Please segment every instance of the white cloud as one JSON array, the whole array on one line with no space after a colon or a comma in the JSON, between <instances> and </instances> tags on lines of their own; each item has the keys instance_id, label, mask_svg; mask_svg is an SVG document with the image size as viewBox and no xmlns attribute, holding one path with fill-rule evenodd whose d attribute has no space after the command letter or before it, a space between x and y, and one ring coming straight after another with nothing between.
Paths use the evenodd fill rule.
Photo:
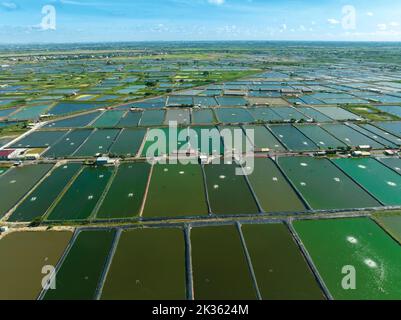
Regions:
<instances>
[{"instance_id":1,"label":"white cloud","mask_svg":"<svg viewBox=\"0 0 401 320\"><path fill-rule=\"evenodd\" d=\"M223 5L225 2L225 0L208 0L208 3L215 5Z\"/></svg>"},{"instance_id":2,"label":"white cloud","mask_svg":"<svg viewBox=\"0 0 401 320\"><path fill-rule=\"evenodd\" d=\"M10 2L3 2L2 1L1 6L8 10L16 10L18 7L16 3Z\"/></svg>"},{"instance_id":3,"label":"white cloud","mask_svg":"<svg viewBox=\"0 0 401 320\"><path fill-rule=\"evenodd\" d=\"M396 27L400 26L400 23L398 22L391 22L388 24L392 27Z\"/></svg>"},{"instance_id":4,"label":"white cloud","mask_svg":"<svg viewBox=\"0 0 401 320\"><path fill-rule=\"evenodd\" d=\"M370 17L373 17L374 15L374 13L372 12L367 12L366 15Z\"/></svg>"},{"instance_id":5,"label":"white cloud","mask_svg":"<svg viewBox=\"0 0 401 320\"><path fill-rule=\"evenodd\" d=\"M341 24L340 23L340 21L336 19L332 18L331 18L327 20L328 22L329 23L333 25Z\"/></svg>"}]
</instances>

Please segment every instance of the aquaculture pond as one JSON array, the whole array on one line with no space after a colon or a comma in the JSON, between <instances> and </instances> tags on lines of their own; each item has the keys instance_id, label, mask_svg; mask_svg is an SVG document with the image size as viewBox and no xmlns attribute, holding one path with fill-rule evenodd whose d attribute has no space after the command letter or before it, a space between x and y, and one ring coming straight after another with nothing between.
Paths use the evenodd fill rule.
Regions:
<instances>
[{"instance_id":1,"label":"aquaculture pond","mask_svg":"<svg viewBox=\"0 0 401 320\"><path fill-rule=\"evenodd\" d=\"M218 126L223 143L225 152L232 152L236 154L241 154L247 152L251 152L254 147L251 141L247 136L243 130L241 126L234 126Z\"/></svg>"},{"instance_id":2,"label":"aquaculture pond","mask_svg":"<svg viewBox=\"0 0 401 320\"><path fill-rule=\"evenodd\" d=\"M140 121L140 126L153 126L162 125L164 122L165 115L165 111L163 110L145 110Z\"/></svg>"},{"instance_id":3,"label":"aquaculture pond","mask_svg":"<svg viewBox=\"0 0 401 320\"><path fill-rule=\"evenodd\" d=\"M140 229L123 231L116 251L109 270L107 278L104 285L101 298L105 300L183 300L187 298L186 291L185 252L184 233L182 229L166 228L164 229Z\"/></svg>"},{"instance_id":4,"label":"aquaculture pond","mask_svg":"<svg viewBox=\"0 0 401 320\"><path fill-rule=\"evenodd\" d=\"M214 97L200 96L196 96L192 99L194 100L194 104L195 106L208 107L213 107L219 105Z\"/></svg>"},{"instance_id":5,"label":"aquaculture pond","mask_svg":"<svg viewBox=\"0 0 401 320\"><path fill-rule=\"evenodd\" d=\"M242 97L237 97L224 96L220 97L216 97L216 99L219 105L222 106L234 106L232 107L239 106L244 106L247 104L247 100L246 99Z\"/></svg>"},{"instance_id":6,"label":"aquaculture pond","mask_svg":"<svg viewBox=\"0 0 401 320\"><path fill-rule=\"evenodd\" d=\"M90 230L80 231L72 246L57 272L57 281L55 290L49 290L44 293L43 300L92 300L96 298L97 289L111 249L116 232L114 229L108 230Z\"/></svg>"},{"instance_id":7,"label":"aquaculture pond","mask_svg":"<svg viewBox=\"0 0 401 320\"><path fill-rule=\"evenodd\" d=\"M267 300L320 300L325 298L313 274L301 253L291 234L285 224L279 224L256 224L242 225L241 228L250 257L258 286L262 299Z\"/></svg>"},{"instance_id":8,"label":"aquaculture pond","mask_svg":"<svg viewBox=\"0 0 401 320\"><path fill-rule=\"evenodd\" d=\"M397 148L397 146L401 143L396 144L391 142L387 139L380 136L361 126L351 123L349 123L348 126L360 133L379 143L385 147L390 148Z\"/></svg>"},{"instance_id":9,"label":"aquaculture pond","mask_svg":"<svg viewBox=\"0 0 401 320\"><path fill-rule=\"evenodd\" d=\"M282 117L281 117L270 108L264 107L260 107L256 108L249 108L247 109L249 113L250 113L256 122L266 122L283 121Z\"/></svg>"},{"instance_id":10,"label":"aquaculture pond","mask_svg":"<svg viewBox=\"0 0 401 320\"><path fill-rule=\"evenodd\" d=\"M322 127L324 129L341 141L351 147L365 146L369 146L375 149L381 149L385 147L376 141L370 138L346 125L340 124L323 124Z\"/></svg>"},{"instance_id":11,"label":"aquaculture pond","mask_svg":"<svg viewBox=\"0 0 401 320\"><path fill-rule=\"evenodd\" d=\"M280 157L278 163L286 175L297 189L312 209L320 210L341 209L379 207L381 204L377 201L354 182L332 163L328 160L309 157Z\"/></svg>"},{"instance_id":12,"label":"aquaculture pond","mask_svg":"<svg viewBox=\"0 0 401 320\"><path fill-rule=\"evenodd\" d=\"M401 274L398 269L401 264L401 249L398 243L385 233L378 225L368 218L356 218L354 219L319 220L298 221L294 222L294 226L330 292L335 299L344 300L350 299L355 300L401 299ZM345 274L342 272L346 266L354 266L356 273L356 290L345 290L342 285Z\"/></svg>"},{"instance_id":13,"label":"aquaculture pond","mask_svg":"<svg viewBox=\"0 0 401 320\"><path fill-rule=\"evenodd\" d=\"M48 147L54 144L60 140L68 131L35 131L24 137L11 146L11 148L35 148Z\"/></svg>"},{"instance_id":14,"label":"aquaculture pond","mask_svg":"<svg viewBox=\"0 0 401 320\"><path fill-rule=\"evenodd\" d=\"M51 164L39 164L35 165L29 165L8 170L6 173L0 176L0 193L0 217L2 217L18 203L46 174L54 166Z\"/></svg>"},{"instance_id":15,"label":"aquaculture pond","mask_svg":"<svg viewBox=\"0 0 401 320\"><path fill-rule=\"evenodd\" d=\"M113 144L110 149L110 154L127 157L135 157L139 151L145 136L147 130L135 129L123 129L119 135L118 135L116 140Z\"/></svg>"},{"instance_id":16,"label":"aquaculture pond","mask_svg":"<svg viewBox=\"0 0 401 320\"><path fill-rule=\"evenodd\" d=\"M169 96L166 105L172 107L178 107L193 106L193 98L190 96L180 96L176 95L178 96Z\"/></svg>"},{"instance_id":17,"label":"aquaculture pond","mask_svg":"<svg viewBox=\"0 0 401 320\"><path fill-rule=\"evenodd\" d=\"M401 158L379 158L381 159L377 159L388 167L392 169L398 173L401 174Z\"/></svg>"},{"instance_id":18,"label":"aquaculture pond","mask_svg":"<svg viewBox=\"0 0 401 320\"><path fill-rule=\"evenodd\" d=\"M297 110L316 122L331 122L334 120L320 112L315 109L308 107L300 107L302 108L297 108Z\"/></svg>"},{"instance_id":19,"label":"aquaculture pond","mask_svg":"<svg viewBox=\"0 0 401 320\"><path fill-rule=\"evenodd\" d=\"M166 105L166 97L162 97L158 98L148 99L148 100L137 103L136 102L133 106L138 107L136 108L154 109L158 108L159 109L164 108Z\"/></svg>"},{"instance_id":20,"label":"aquaculture pond","mask_svg":"<svg viewBox=\"0 0 401 320\"><path fill-rule=\"evenodd\" d=\"M314 109L315 109L321 113L334 120L340 121L353 120L357 120L361 119L360 117L344 109L337 107L314 107Z\"/></svg>"},{"instance_id":21,"label":"aquaculture pond","mask_svg":"<svg viewBox=\"0 0 401 320\"><path fill-rule=\"evenodd\" d=\"M11 108L9 109L0 109L0 118L6 118L11 114L17 110L17 108Z\"/></svg>"},{"instance_id":22,"label":"aquaculture pond","mask_svg":"<svg viewBox=\"0 0 401 320\"><path fill-rule=\"evenodd\" d=\"M375 218L375 219L389 234L401 244L401 212L397 212L397 213L393 215L389 215L379 214Z\"/></svg>"},{"instance_id":23,"label":"aquaculture pond","mask_svg":"<svg viewBox=\"0 0 401 320\"><path fill-rule=\"evenodd\" d=\"M364 158L362 159L334 159L334 163L377 198L381 202L385 205L390 206L401 206L401 175L388 168L373 158Z\"/></svg>"},{"instance_id":24,"label":"aquaculture pond","mask_svg":"<svg viewBox=\"0 0 401 320\"><path fill-rule=\"evenodd\" d=\"M255 193L262 208L266 212L303 212L307 209L304 204L275 164L274 161L268 158L254 158L254 170L248 177L248 178Z\"/></svg>"},{"instance_id":25,"label":"aquaculture pond","mask_svg":"<svg viewBox=\"0 0 401 320\"><path fill-rule=\"evenodd\" d=\"M119 122L125 113L125 111L118 110L114 110L112 111L107 111L102 114L91 126L98 128L106 128L115 127Z\"/></svg>"},{"instance_id":26,"label":"aquaculture pond","mask_svg":"<svg viewBox=\"0 0 401 320\"><path fill-rule=\"evenodd\" d=\"M142 116L142 112L138 112L130 111L115 125L121 128L133 128L138 126L140 122Z\"/></svg>"},{"instance_id":27,"label":"aquaculture pond","mask_svg":"<svg viewBox=\"0 0 401 320\"><path fill-rule=\"evenodd\" d=\"M186 128L177 130L175 135L170 135L175 131L168 128L157 128L151 129L147 132L146 139L142 152L142 156L148 158L159 157L163 155L167 155L177 154L177 152L184 153L184 154L188 151L189 147L188 142L188 129Z\"/></svg>"},{"instance_id":28,"label":"aquaculture pond","mask_svg":"<svg viewBox=\"0 0 401 320\"><path fill-rule=\"evenodd\" d=\"M400 146L401 144L401 138L391 134L390 133L370 124L360 124L359 127L363 128L369 131L375 135L379 137L383 138L392 143L398 146Z\"/></svg>"},{"instance_id":29,"label":"aquaculture pond","mask_svg":"<svg viewBox=\"0 0 401 320\"><path fill-rule=\"evenodd\" d=\"M73 177L78 173L81 168L81 164L73 163L62 165L53 170L49 176L20 204L8 220L10 222L28 222L45 215L48 210L55 201L59 195L66 187Z\"/></svg>"},{"instance_id":30,"label":"aquaculture pond","mask_svg":"<svg viewBox=\"0 0 401 320\"><path fill-rule=\"evenodd\" d=\"M15 232L8 235L0 240L0 255L1 259L0 270L0 281L2 284L0 287L0 300L36 300L42 289L42 280L45 275L41 273L45 266L56 266L71 238L72 232L62 232L48 231L46 232Z\"/></svg>"},{"instance_id":31,"label":"aquaculture pond","mask_svg":"<svg viewBox=\"0 0 401 320\"><path fill-rule=\"evenodd\" d=\"M324 150L331 149L346 148L347 146L343 143L335 138L326 131L321 128L320 126L316 125L296 125L296 128L315 143L319 148Z\"/></svg>"},{"instance_id":32,"label":"aquaculture pond","mask_svg":"<svg viewBox=\"0 0 401 320\"><path fill-rule=\"evenodd\" d=\"M114 168L104 167L85 167L78 177L75 180L59 201L53 210L52 210L47 218L48 221L62 221L85 220L91 216L102 194L106 187L113 172Z\"/></svg>"},{"instance_id":33,"label":"aquaculture pond","mask_svg":"<svg viewBox=\"0 0 401 320\"><path fill-rule=\"evenodd\" d=\"M97 153L103 154L107 154L111 146L116 139L120 131L119 129L98 129L92 133L86 141L81 145L77 151L73 153L73 156L77 158L82 157L94 157Z\"/></svg>"},{"instance_id":34,"label":"aquaculture pond","mask_svg":"<svg viewBox=\"0 0 401 320\"><path fill-rule=\"evenodd\" d=\"M219 131L217 127L211 126L204 126L202 127L191 127L190 129L189 140L190 148L193 150L198 151L202 154L209 155L221 155L224 151L224 146Z\"/></svg>"},{"instance_id":35,"label":"aquaculture pond","mask_svg":"<svg viewBox=\"0 0 401 320\"><path fill-rule=\"evenodd\" d=\"M382 111L383 112L388 113L390 114L401 118L401 106L378 106L374 107Z\"/></svg>"},{"instance_id":36,"label":"aquaculture pond","mask_svg":"<svg viewBox=\"0 0 401 320\"><path fill-rule=\"evenodd\" d=\"M212 124L216 122L214 114L212 109L203 109L201 110L193 110L192 113L192 123L195 124Z\"/></svg>"},{"instance_id":37,"label":"aquaculture pond","mask_svg":"<svg viewBox=\"0 0 401 320\"><path fill-rule=\"evenodd\" d=\"M103 108L108 104L104 102L60 102L54 106L49 112L50 113L57 116L73 113L81 111L87 111L95 109Z\"/></svg>"},{"instance_id":38,"label":"aquaculture pond","mask_svg":"<svg viewBox=\"0 0 401 320\"><path fill-rule=\"evenodd\" d=\"M293 120L298 121L302 120L307 121L305 120L310 120L310 118L301 113L294 108L290 107L275 107L271 109L276 113L285 121L289 121Z\"/></svg>"},{"instance_id":39,"label":"aquaculture pond","mask_svg":"<svg viewBox=\"0 0 401 320\"><path fill-rule=\"evenodd\" d=\"M401 121L397 121L395 122L378 122L374 123L374 125L396 136L401 137Z\"/></svg>"},{"instance_id":40,"label":"aquaculture pond","mask_svg":"<svg viewBox=\"0 0 401 320\"><path fill-rule=\"evenodd\" d=\"M148 163L137 162L135 163L123 163L119 166L115 177L97 213L97 219L103 219L130 218L139 215L143 201L143 199L149 178L150 166Z\"/></svg>"},{"instance_id":41,"label":"aquaculture pond","mask_svg":"<svg viewBox=\"0 0 401 320\"><path fill-rule=\"evenodd\" d=\"M274 134L281 142L285 147L292 151L311 151L318 150L318 148L313 142L313 141L308 138L297 129L291 125L271 125L270 128Z\"/></svg>"},{"instance_id":42,"label":"aquaculture pond","mask_svg":"<svg viewBox=\"0 0 401 320\"><path fill-rule=\"evenodd\" d=\"M195 300L253 300L257 298L256 292L239 234L236 227L233 225L213 227L215 226L193 228L191 231L191 242L194 296Z\"/></svg>"},{"instance_id":43,"label":"aquaculture pond","mask_svg":"<svg viewBox=\"0 0 401 320\"><path fill-rule=\"evenodd\" d=\"M78 130L71 131L67 134L58 142L48 149L43 155L43 157L56 159L59 158L63 158L70 157L83 143L89 137L93 130L87 129L82 129Z\"/></svg>"},{"instance_id":44,"label":"aquaculture pond","mask_svg":"<svg viewBox=\"0 0 401 320\"><path fill-rule=\"evenodd\" d=\"M165 126L170 124L170 122L175 122L179 125L189 125L191 121L190 113L189 109L171 109L167 110L166 115L164 122Z\"/></svg>"},{"instance_id":45,"label":"aquaculture pond","mask_svg":"<svg viewBox=\"0 0 401 320\"><path fill-rule=\"evenodd\" d=\"M208 209L205 192L201 166L196 164L190 164L186 165L180 164L169 164L165 165L154 165L146 202L143 214L144 218L165 217L170 217L191 216L204 215L208 214Z\"/></svg>"},{"instance_id":46,"label":"aquaculture pond","mask_svg":"<svg viewBox=\"0 0 401 320\"><path fill-rule=\"evenodd\" d=\"M264 126L259 125L255 126L243 126L244 130L250 130L253 132L254 138L253 143L255 151L273 150L276 151L284 151L285 149L284 147L274 135ZM249 134L246 135L249 137Z\"/></svg>"},{"instance_id":47,"label":"aquaculture pond","mask_svg":"<svg viewBox=\"0 0 401 320\"><path fill-rule=\"evenodd\" d=\"M250 113L244 108L218 108L214 110L216 114L218 119L221 123L252 123L254 120Z\"/></svg>"},{"instance_id":48,"label":"aquaculture pond","mask_svg":"<svg viewBox=\"0 0 401 320\"><path fill-rule=\"evenodd\" d=\"M228 215L243 214L254 214L259 212L257 205L244 176L236 174L236 169L243 170L235 164L210 164L204 166L208 194L211 210L215 214L224 214ZM230 202L226 200L230 198Z\"/></svg>"},{"instance_id":49,"label":"aquaculture pond","mask_svg":"<svg viewBox=\"0 0 401 320\"><path fill-rule=\"evenodd\" d=\"M87 126L95 120L102 113L98 112L94 112L86 114L72 117L70 117L62 120L51 122L45 126L43 127L48 128L78 128Z\"/></svg>"},{"instance_id":50,"label":"aquaculture pond","mask_svg":"<svg viewBox=\"0 0 401 320\"><path fill-rule=\"evenodd\" d=\"M46 104L48 105L28 106L19 109L16 113L12 114L9 118L11 120L37 120L39 119L41 115L45 114L46 112L50 107L50 105Z\"/></svg>"}]
</instances>

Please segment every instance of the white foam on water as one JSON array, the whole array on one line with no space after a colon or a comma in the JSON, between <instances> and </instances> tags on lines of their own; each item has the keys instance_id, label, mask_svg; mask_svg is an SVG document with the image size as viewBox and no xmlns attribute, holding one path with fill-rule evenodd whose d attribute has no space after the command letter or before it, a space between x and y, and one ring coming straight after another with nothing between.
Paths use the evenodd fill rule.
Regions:
<instances>
[{"instance_id":1,"label":"white foam on water","mask_svg":"<svg viewBox=\"0 0 401 320\"><path fill-rule=\"evenodd\" d=\"M18 181L15 180L12 180L11 179L10 184L14 184Z\"/></svg>"},{"instance_id":2,"label":"white foam on water","mask_svg":"<svg viewBox=\"0 0 401 320\"><path fill-rule=\"evenodd\" d=\"M129 198L133 198L134 196L134 194L133 193L129 193L128 196Z\"/></svg>"},{"instance_id":3,"label":"white foam on water","mask_svg":"<svg viewBox=\"0 0 401 320\"><path fill-rule=\"evenodd\" d=\"M335 180L333 181L340 182L341 182L341 179L337 177L333 179Z\"/></svg>"},{"instance_id":4,"label":"white foam on water","mask_svg":"<svg viewBox=\"0 0 401 320\"><path fill-rule=\"evenodd\" d=\"M165 167L163 171L165 172L168 172L168 169L166 168Z\"/></svg>"},{"instance_id":5,"label":"white foam on water","mask_svg":"<svg viewBox=\"0 0 401 320\"><path fill-rule=\"evenodd\" d=\"M94 197L95 196L92 195L88 196L88 200L92 200Z\"/></svg>"},{"instance_id":6,"label":"white foam on water","mask_svg":"<svg viewBox=\"0 0 401 320\"><path fill-rule=\"evenodd\" d=\"M182 175L185 173L184 171L180 171L179 174Z\"/></svg>"},{"instance_id":7,"label":"white foam on water","mask_svg":"<svg viewBox=\"0 0 401 320\"><path fill-rule=\"evenodd\" d=\"M357 244L358 242L358 241L355 237L351 236L348 236L347 239L348 242L352 244Z\"/></svg>"},{"instance_id":8,"label":"white foam on water","mask_svg":"<svg viewBox=\"0 0 401 320\"><path fill-rule=\"evenodd\" d=\"M359 165L357 166L361 169L366 169L367 167L363 165Z\"/></svg>"},{"instance_id":9,"label":"white foam on water","mask_svg":"<svg viewBox=\"0 0 401 320\"><path fill-rule=\"evenodd\" d=\"M388 180L387 184L392 187L396 187L398 185L396 183L389 181Z\"/></svg>"},{"instance_id":10,"label":"white foam on water","mask_svg":"<svg viewBox=\"0 0 401 320\"><path fill-rule=\"evenodd\" d=\"M66 165L62 167L64 168L62 169L67 169L69 167Z\"/></svg>"},{"instance_id":11,"label":"white foam on water","mask_svg":"<svg viewBox=\"0 0 401 320\"><path fill-rule=\"evenodd\" d=\"M377 268L378 266L376 262L371 259L368 258L364 260L364 263L370 268Z\"/></svg>"},{"instance_id":12,"label":"white foam on water","mask_svg":"<svg viewBox=\"0 0 401 320\"><path fill-rule=\"evenodd\" d=\"M99 175L99 178L102 179L104 178L104 175Z\"/></svg>"},{"instance_id":13,"label":"white foam on water","mask_svg":"<svg viewBox=\"0 0 401 320\"><path fill-rule=\"evenodd\" d=\"M308 164L306 163L301 163L300 165L303 167L308 167Z\"/></svg>"},{"instance_id":14,"label":"white foam on water","mask_svg":"<svg viewBox=\"0 0 401 320\"><path fill-rule=\"evenodd\" d=\"M300 184L301 186L305 186L308 185L304 182L301 182Z\"/></svg>"},{"instance_id":15,"label":"white foam on water","mask_svg":"<svg viewBox=\"0 0 401 320\"><path fill-rule=\"evenodd\" d=\"M219 185L214 185L213 187L214 189L218 189L219 187Z\"/></svg>"},{"instance_id":16,"label":"white foam on water","mask_svg":"<svg viewBox=\"0 0 401 320\"><path fill-rule=\"evenodd\" d=\"M401 168L397 167L394 169L397 171L401 171Z\"/></svg>"},{"instance_id":17,"label":"white foam on water","mask_svg":"<svg viewBox=\"0 0 401 320\"><path fill-rule=\"evenodd\" d=\"M36 201L37 199L37 197L33 197L29 200L32 202Z\"/></svg>"},{"instance_id":18,"label":"white foam on water","mask_svg":"<svg viewBox=\"0 0 401 320\"><path fill-rule=\"evenodd\" d=\"M278 181L278 178L277 177L273 177L273 181L276 182Z\"/></svg>"},{"instance_id":19,"label":"white foam on water","mask_svg":"<svg viewBox=\"0 0 401 320\"><path fill-rule=\"evenodd\" d=\"M223 175L220 175L219 178L221 179L225 179L227 177Z\"/></svg>"}]
</instances>

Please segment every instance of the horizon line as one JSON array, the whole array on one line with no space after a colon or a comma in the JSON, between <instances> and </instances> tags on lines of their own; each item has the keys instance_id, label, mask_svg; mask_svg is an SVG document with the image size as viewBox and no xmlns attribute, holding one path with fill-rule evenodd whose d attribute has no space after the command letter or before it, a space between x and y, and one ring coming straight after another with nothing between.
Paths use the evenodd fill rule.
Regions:
<instances>
[{"instance_id":1,"label":"horizon line","mask_svg":"<svg viewBox=\"0 0 401 320\"><path fill-rule=\"evenodd\" d=\"M94 41L69 41L59 42L55 41L49 42L0 42L0 46L19 45L52 45L75 44L112 44L125 43L129 44L142 43L209 43L230 42L234 43L247 42L263 43L274 42L281 42L304 43L400 43L401 45L401 40L296 40L292 39L284 40L253 40L241 39L239 40L138 40Z\"/></svg>"}]
</instances>

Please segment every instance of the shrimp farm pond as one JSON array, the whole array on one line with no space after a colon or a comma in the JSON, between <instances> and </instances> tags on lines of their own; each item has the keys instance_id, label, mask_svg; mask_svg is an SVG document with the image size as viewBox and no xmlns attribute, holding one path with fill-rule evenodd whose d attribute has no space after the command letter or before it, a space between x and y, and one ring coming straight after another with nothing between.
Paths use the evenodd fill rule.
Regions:
<instances>
[{"instance_id":1,"label":"shrimp farm pond","mask_svg":"<svg viewBox=\"0 0 401 320\"><path fill-rule=\"evenodd\" d=\"M11 52L0 50L0 300L401 300L401 71L400 66L401 46L396 44L377 47L364 43L348 45L337 43L333 45L269 43L189 43L184 46L167 42L143 48L138 44L116 44L105 47L56 47L45 50L40 46ZM54 277L43 283L43 276L53 270Z\"/></svg>"}]
</instances>

